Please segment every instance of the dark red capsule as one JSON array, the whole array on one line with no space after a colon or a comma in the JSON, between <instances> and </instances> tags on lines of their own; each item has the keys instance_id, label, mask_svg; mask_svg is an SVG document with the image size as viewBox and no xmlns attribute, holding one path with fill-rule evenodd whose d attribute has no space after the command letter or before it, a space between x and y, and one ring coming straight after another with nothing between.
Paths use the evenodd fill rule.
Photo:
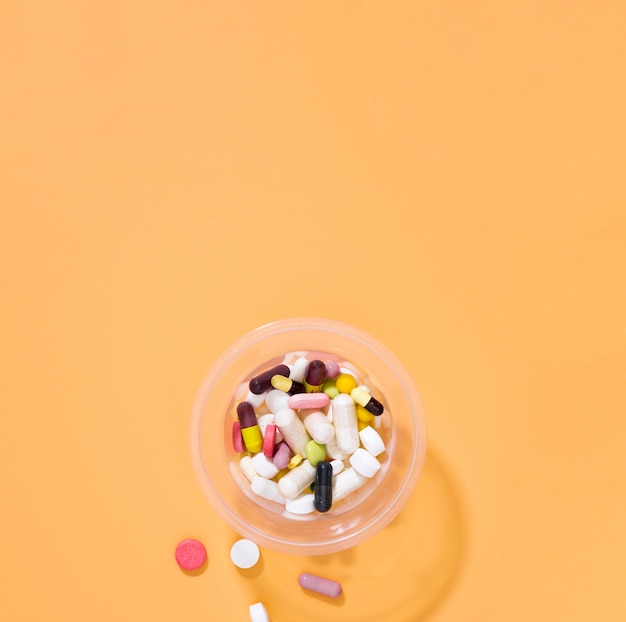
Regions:
<instances>
[{"instance_id":1,"label":"dark red capsule","mask_svg":"<svg viewBox=\"0 0 626 622\"><path fill-rule=\"evenodd\" d=\"M323 382L325 378L326 372L326 366L324 362L320 360L316 359L309 363L305 380L308 385L312 387L319 387Z\"/></svg>"},{"instance_id":2,"label":"dark red capsule","mask_svg":"<svg viewBox=\"0 0 626 622\"><path fill-rule=\"evenodd\" d=\"M244 401L237 405L237 413L240 424L240 427L242 430L259 424L253 407L249 402Z\"/></svg>"},{"instance_id":3,"label":"dark red capsule","mask_svg":"<svg viewBox=\"0 0 626 622\"><path fill-rule=\"evenodd\" d=\"M249 388L251 392L258 395L264 393L272 388L271 379L274 375L279 375L288 377L290 372L288 365L280 364L252 378L249 383Z\"/></svg>"}]
</instances>

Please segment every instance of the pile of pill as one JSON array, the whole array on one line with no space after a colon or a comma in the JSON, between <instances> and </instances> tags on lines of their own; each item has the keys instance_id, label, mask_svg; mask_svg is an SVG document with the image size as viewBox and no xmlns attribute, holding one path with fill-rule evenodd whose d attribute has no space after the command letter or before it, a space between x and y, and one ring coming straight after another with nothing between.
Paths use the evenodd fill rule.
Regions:
<instances>
[{"instance_id":1,"label":"pile of pill","mask_svg":"<svg viewBox=\"0 0 626 622\"><path fill-rule=\"evenodd\" d=\"M232 448L239 457L239 467L249 481L252 492L262 498L283 505L287 516L329 512L334 504L349 496L377 474L382 466L378 458L385 450L385 443L379 431L384 408L376 391L367 386L365 374L350 362L317 352L313 353L288 353L280 364L269 364L242 385L234 398L235 407L232 419Z\"/></svg>"}]
</instances>

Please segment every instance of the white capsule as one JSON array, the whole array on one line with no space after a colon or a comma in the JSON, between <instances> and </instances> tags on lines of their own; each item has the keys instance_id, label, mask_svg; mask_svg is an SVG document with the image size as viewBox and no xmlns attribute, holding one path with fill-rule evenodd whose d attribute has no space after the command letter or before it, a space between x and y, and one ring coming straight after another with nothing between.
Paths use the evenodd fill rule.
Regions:
<instances>
[{"instance_id":1,"label":"white capsule","mask_svg":"<svg viewBox=\"0 0 626 622\"><path fill-rule=\"evenodd\" d=\"M302 456L306 456L306 444L311 440L301 420L299 419L294 410L287 408L279 411L275 416L275 423L278 429L281 433L284 440L294 452Z\"/></svg>"},{"instance_id":2,"label":"white capsule","mask_svg":"<svg viewBox=\"0 0 626 622\"><path fill-rule=\"evenodd\" d=\"M295 362L290 368L291 369L289 377L293 380L302 383L305 377L308 367L309 362L307 358L303 357L299 357Z\"/></svg>"},{"instance_id":3,"label":"white capsule","mask_svg":"<svg viewBox=\"0 0 626 622\"><path fill-rule=\"evenodd\" d=\"M339 501L358 489L368 481L368 478L362 475L352 467L349 467L337 475L334 481L333 490L333 502Z\"/></svg>"},{"instance_id":4,"label":"white capsule","mask_svg":"<svg viewBox=\"0 0 626 622\"><path fill-rule=\"evenodd\" d=\"M315 480L316 472L316 467L312 465L306 458L301 464L290 471L279 480L278 485L280 494L287 500L295 498L308 486Z\"/></svg>"},{"instance_id":5,"label":"white capsule","mask_svg":"<svg viewBox=\"0 0 626 622\"><path fill-rule=\"evenodd\" d=\"M314 503L314 494L310 493L306 493L293 499L287 499L285 502L285 509L292 514L302 515L311 513L315 510Z\"/></svg>"},{"instance_id":6,"label":"white capsule","mask_svg":"<svg viewBox=\"0 0 626 622\"><path fill-rule=\"evenodd\" d=\"M241 470L247 478L252 482L258 475L253 463L250 455L244 455L239 461L239 465Z\"/></svg>"},{"instance_id":7,"label":"white capsule","mask_svg":"<svg viewBox=\"0 0 626 622\"><path fill-rule=\"evenodd\" d=\"M273 389L268 392L265 396L265 402L270 412L274 413L278 413L281 409L288 408L287 403L290 396L285 392L277 389Z\"/></svg>"},{"instance_id":8,"label":"white capsule","mask_svg":"<svg viewBox=\"0 0 626 622\"><path fill-rule=\"evenodd\" d=\"M342 460L335 459L330 462L330 463L333 470L333 476L337 475L343 471L345 466Z\"/></svg>"},{"instance_id":9,"label":"white capsule","mask_svg":"<svg viewBox=\"0 0 626 622\"><path fill-rule=\"evenodd\" d=\"M358 431L358 427L355 404L350 395L344 394L339 394L332 400L333 406L333 424L335 428L335 435L338 449L345 454L351 455L360 446Z\"/></svg>"},{"instance_id":10,"label":"white capsule","mask_svg":"<svg viewBox=\"0 0 626 622\"><path fill-rule=\"evenodd\" d=\"M284 504L285 500L280 493L278 487L278 483L270 479L263 477L257 477L252 480L251 487L252 491L259 496L268 500Z\"/></svg>"},{"instance_id":11,"label":"white capsule","mask_svg":"<svg viewBox=\"0 0 626 622\"><path fill-rule=\"evenodd\" d=\"M264 606L261 602L259 602L249 606L249 613L251 622L270 622L269 616Z\"/></svg>"},{"instance_id":12,"label":"white capsule","mask_svg":"<svg viewBox=\"0 0 626 622\"><path fill-rule=\"evenodd\" d=\"M279 469L273 463L272 459L268 458L262 453L257 453L252 459L252 463L256 472L261 476L270 479L274 477L278 473Z\"/></svg>"},{"instance_id":13,"label":"white capsule","mask_svg":"<svg viewBox=\"0 0 626 622\"><path fill-rule=\"evenodd\" d=\"M263 404L265 400L266 393L255 394L248 390L246 395L245 400L252 405L255 410L259 408Z\"/></svg>"},{"instance_id":14,"label":"white capsule","mask_svg":"<svg viewBox=\"0 0 626 622\"><path fill-rule=\"evenodd\" d=\"M344 452L340 450L337 444L337 440L336 436L330 440L326 445L326 449L327 453L331 458L339 460L343 460L349 457L349 453Z\"/></svg>"},{"instance_id":15,"label":"white capsule","mask_svg":"<svg viewBox=\"0 0 626 622\"><path fill-rule=\"evenodd\" d=\"M307 431L313 440L318 443L324 445L334 438L335 434L335 429L332 423L328 421L327 417L322 411L316 410L300 410L301 419Z\"/></svg>"},{"instance_id":16,"label":"white capsule","mask_svg":"<svg viewBox=\"0 0 626 622\"><path fill-rule=\"evenodd\" d=\"M361 443L368 452L374 456L376 456L385 451L385 444L378 432L370 426L367 426L359 432Z\"/></svg>"},{"instance_id":17,"label":"white capsule","mask_svg":"<svg viewBox=\"0 0 626 622\"><path fill-rule=\"evenodd\" d=\"M377 459L364 449L358 448L350 457L349 461L352 467L362 475L368 478L372 477L377 473L381 466Z\"/></svg>"}]
</instances>

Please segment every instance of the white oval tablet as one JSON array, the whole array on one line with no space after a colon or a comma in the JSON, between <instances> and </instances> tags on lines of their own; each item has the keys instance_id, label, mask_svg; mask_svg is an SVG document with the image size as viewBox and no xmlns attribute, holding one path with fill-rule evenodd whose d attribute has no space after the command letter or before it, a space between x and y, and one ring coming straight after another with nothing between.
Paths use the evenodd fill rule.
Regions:
<instances>
[{"instance_id":1,"label":"white oval tablet","mask_svg":"<svg viewBox=\"0 0 626 622\"><path fill-rule=\"evenodd\" d=\"M368 452L374 456L377 456L385 450L385 444L381 437L375 429L370 426L367 426L359 432L360 439L363 446Z\"/></svg>"},{"instance_id":2,"label":"white oval tablet","mask_svg":"<svg viewBox=\"0 0 626 622\"><path fill-rule=\"evenodd\" d=\"M280 493L278 487L278 483L270 479L262 477L257 477L252 480L251 487L252 491L259 496L268 500L284 504L285 500Z\"/></svg>"},{"instance_id":3,"label":"white oval tablet","mask_svg":"<svg viewBox=\"0 0 626 622\"><path fill-rule=\"evenodd\" d=\"M285 503L285 508L289 513L300 515L312 513L315 510L314 505L314 494L311 493L307 493L293 499L287 499Z\"/></svg>"},{"instance_id":4,"label":"white oval tablet","mask_svg":"<svg viewBox=\"0 0 626 622\"><path fill-rule=\"evenodd\" d=\"M366 477L370 478L374 476L381 466L377 459L364 449L359 448L351 455L349 460L351 465L357 472Z\"/></svg>"},{"instance_id":5,"label":"white oval tablet","mask_svg":"<svg viewBox=\"0 0 626 622\"><path fill-rule=\"evenodd\" d=\"M273 463L272 459L268 458L262 453L257 453L252 459L252 463L257 473L263 477L270 479L274 477L278 473L279 469Z\"/></svg>"},{"instance_id":6,"label":"white oval tablet","mask_svg":"<svg viewBox=\"0 0 626 622\"><path fill-rule=\"evenodd\" d=\"M330 463L333 470L332 474L333 476L337 475L344 470L345 465L344 464L341 460L335 459Z\"/></svg>"},{"instance_id":7,"label":"white oval tablet","mask_svg":"<svg viewBox=\"0 0 626 622\"><path fill-rule=\"evenodd\" d=\"M252 541L245 539L241 539L236 541L231 548L230 555L233 564L239 568L246 569L253 567L258 561L260 557L260 552L258 546Z\"/></svg>"},{"instance_id":8,"label":"white oval tablet","mask_svg":"<svg viewBox=\"0 0 626 622\"><path fill-rule=\"evenodd\" d=\"M263 404L265 400L266 393L255 394L248 390L245 400L252 405L255 410L259 408Z\"/></svg>"},{"instance_id":9,"label":"white oval tablet","mask_svg":"<svg viewBox=\"0 0 626 622\"><path fill-rule=\"evenodd\" d=\"M307 371L309 362L307 358L302 357L297 359L291 368L290 375L290 379L301 383L304 379Z\"/></svg>"}]
</instances>

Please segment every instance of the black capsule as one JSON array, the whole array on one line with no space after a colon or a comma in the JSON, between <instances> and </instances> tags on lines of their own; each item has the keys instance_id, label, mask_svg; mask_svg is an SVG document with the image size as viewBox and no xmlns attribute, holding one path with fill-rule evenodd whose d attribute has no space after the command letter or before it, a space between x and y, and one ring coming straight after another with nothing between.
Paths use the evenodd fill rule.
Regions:
<instances>
[{"instance_id":1,"label":"black capsule","mask_svg":"<svg viewBox=\"0 0 626 622\"><path fill-rule=\"evenodd\" d=\"M367 411L376 416L380 416L384 412L384 408L382 404L378 400L373 397L371 397L364 407Z\"/></svg>"},{"instance_id":2,"label":"black capsule","mask_svg":"<svg viewBox=\"0 0 626 622\"><path fill-rule=\"evenodd\" d=\"M329 462L323 461L317 464L314 491L314 506L317 511L322 513L329 511L332 505L332 478L333 470L332 466Z\"/></svg>"},{"instance_id":3,"label":"black capsule","mask_svg":"<svg viewBox=\"0 0 626 622\"><path fill-rule=\"evenodd\" d=\"M271 380L273 376L278 375L288 377L290 372L289 367L286 365L280 364L252 378L249 383L249 388L251 392L258 395L264 393L272 388Z\"/></svg>"}]
</instances>

